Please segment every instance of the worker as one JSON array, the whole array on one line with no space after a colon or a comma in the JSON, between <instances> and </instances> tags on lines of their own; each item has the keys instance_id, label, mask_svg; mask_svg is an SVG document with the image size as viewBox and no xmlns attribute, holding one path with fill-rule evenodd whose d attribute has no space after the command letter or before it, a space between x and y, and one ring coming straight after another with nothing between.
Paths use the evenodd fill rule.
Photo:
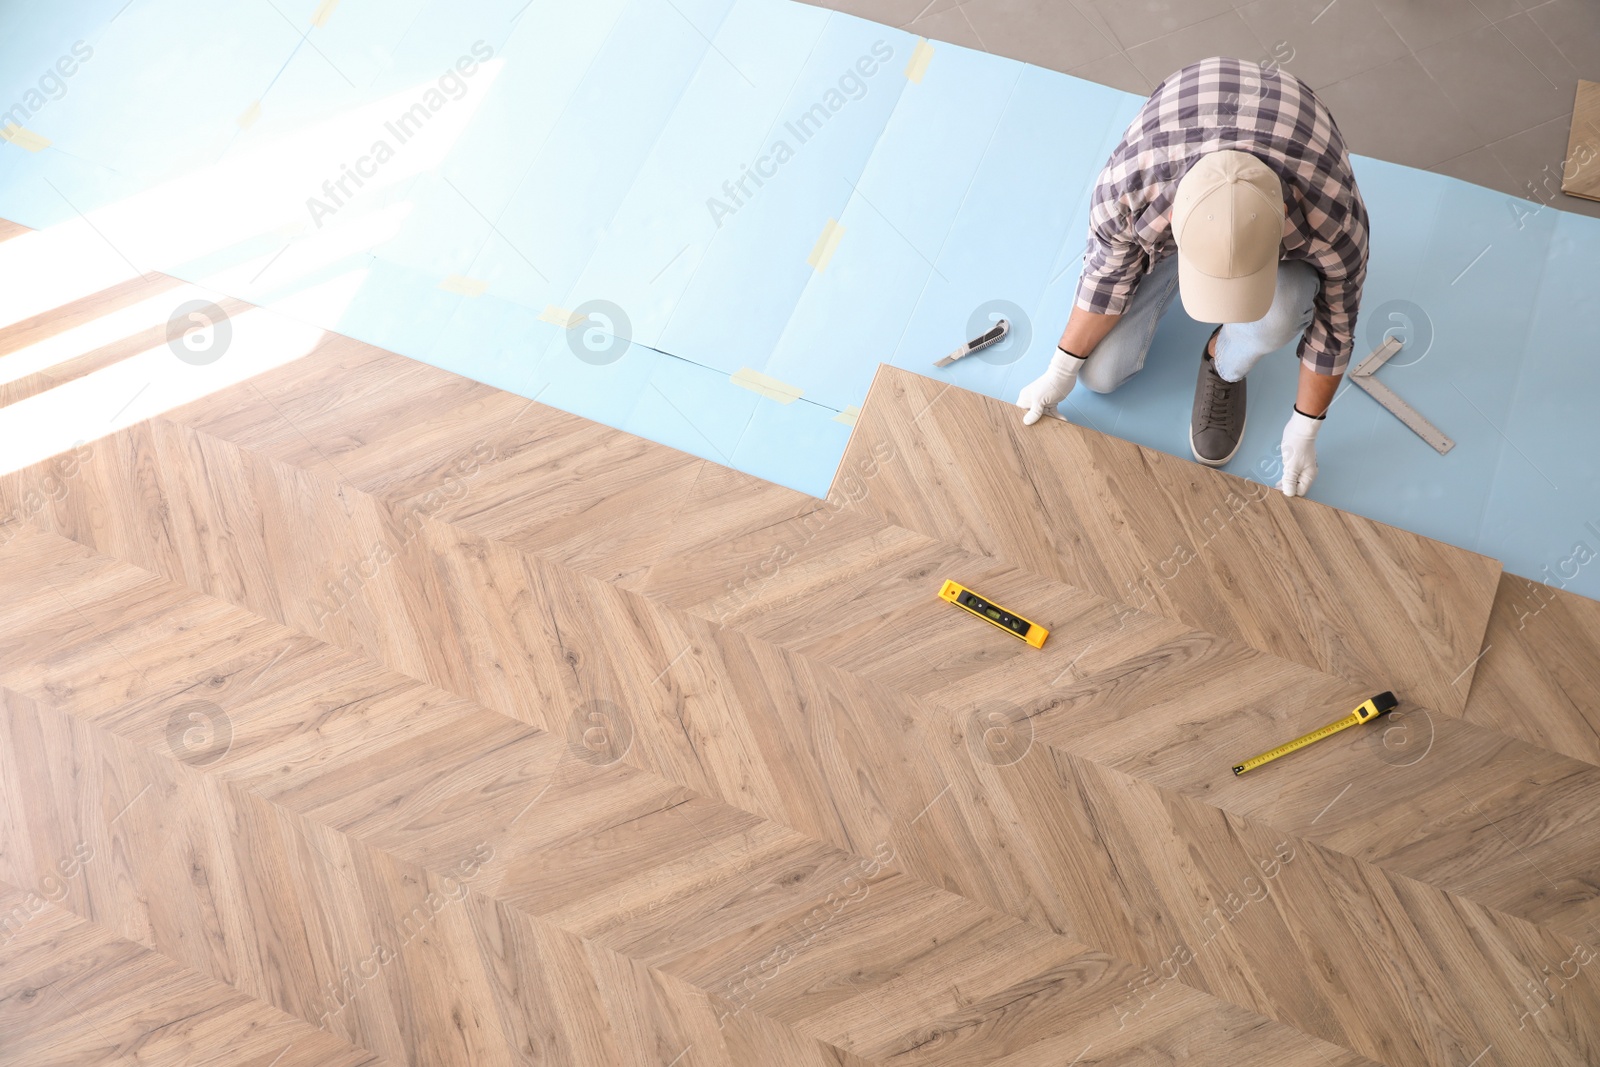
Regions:
<instances>
[{"instance_id":1,"label":"worker","mask_svg":"<svg viewBox=\"0 0 1600 1067\"><path fill-rule=\"evenodd\" d=\"M1190 449L1200 463L1221 467L1238 451L1246 422L1246 374L1261 357L1299 337L1299 389L1282 436L1280 489L1288 496L1304 495L1316 474L1315 438L1350 358L1368 251L1368 219L1341 136L1329 112L1305 84L1282 69L1218 56L1184 67L1162 82L1134 119L1099 176L1092 199L1087 247L1073 307L1049 368L1018 395L1025 426L1052 415L1078 382L1099 394L1113 391L1142 369L1159 321L1178 290L1190 318L1217 324L1202 352L1190 423Z\"/></svg>"}]
</instances>

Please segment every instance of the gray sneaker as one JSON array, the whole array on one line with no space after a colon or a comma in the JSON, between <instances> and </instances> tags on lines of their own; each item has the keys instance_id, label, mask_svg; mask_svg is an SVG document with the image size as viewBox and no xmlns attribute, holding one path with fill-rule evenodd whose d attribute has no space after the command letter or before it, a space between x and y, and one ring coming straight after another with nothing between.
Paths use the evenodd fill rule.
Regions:
<instances>
[{"instance_id":1,"label":"gray sneaker","mask_svg":"<svg viewBox=\"0 0 1600 1067\"><path fill-rule=\"evenodd\" d=\"M1246 381L1228 382L1218 375L1211 360L1202 357L1191 417L1191 450L1196 460L1209 466L1222 467L1236 454L1242 439L1246 422Z\"/></svg>"}]
</instances>

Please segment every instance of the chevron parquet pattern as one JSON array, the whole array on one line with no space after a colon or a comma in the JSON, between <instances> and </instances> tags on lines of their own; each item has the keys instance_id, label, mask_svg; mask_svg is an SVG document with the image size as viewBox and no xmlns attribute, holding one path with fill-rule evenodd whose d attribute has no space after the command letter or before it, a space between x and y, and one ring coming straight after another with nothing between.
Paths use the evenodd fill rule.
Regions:
<instances>
[{"instance_id":1,"label":"chevron parquet pattern","mask_svg":"<svg viewBox=\"0 0 1600 1067\"><path fill-rule=\"evenodd\" d=\"M1576 1065L1600 1062L1600 761L1580 742L1584 710L1541 732L1507 726L1533 655L1485 656L1478 676L1511 678L1499 692L1411 718L1395 736L1359 730L1242 779L1227 772L1238 758L1338 715L1371 693L1373 671L1411 669L1405 684L1443 695L1450 682L1394 639L1316 645L1307 624L1350 609L1317 584L1295 626L1250 619L1243 592L1202 621L1199 596L1140 602L962 526L936 527L904 510L918 471L944 446L915 432L922 385L881 377L833 494L818 501L352 341L333 336L306 358L2 480L0 484L0 813L0 1064L1035 1064ZM1499 569L1465 554L1458 585L1430 588L1417 610L1455 611L1454 630L1417 639L1454 652L1479 645ZM1053 628L1042 651L960 616L932 594L954 576ZM1340 517L1374 559L1427 558L1445 579L1455 556L1418 538ZM1579 641L1572 637L1556 677L1595 682ZM961 395L987 425L1005 406Z\"/></svg>"}]
</instances>

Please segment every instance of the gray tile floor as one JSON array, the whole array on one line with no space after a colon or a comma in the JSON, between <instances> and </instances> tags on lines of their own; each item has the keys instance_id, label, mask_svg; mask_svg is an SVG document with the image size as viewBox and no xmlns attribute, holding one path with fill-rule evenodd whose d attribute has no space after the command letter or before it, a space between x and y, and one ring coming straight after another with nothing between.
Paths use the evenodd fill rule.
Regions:
<instances>
[{"instance_id":1,"label":"gray tile floor","mask_svg":"<svg viewBox=\"0 0 1600 1067\"><path fill-rule=\"evenodd\" d=\"M1238 5L1228 0L811 0L941 41L978 48L1146 95L1169 72L1200 58L1219 54L1273 61L1306 81L1330 107L1352 151L1443 173L1561 208L1600 217L1600 204L1559 193L1577 79L1600 80L1600 0L1256 0Z\"/></svg>"}]
</instances>

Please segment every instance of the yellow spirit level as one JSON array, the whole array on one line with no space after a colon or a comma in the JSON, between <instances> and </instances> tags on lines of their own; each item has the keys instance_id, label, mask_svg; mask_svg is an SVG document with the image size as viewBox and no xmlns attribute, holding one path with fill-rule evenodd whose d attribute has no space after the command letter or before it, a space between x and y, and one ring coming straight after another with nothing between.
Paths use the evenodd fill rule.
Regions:
<instances>
[{"instance_id":1,"label":"yellow spirit level","mask_svg":"<svg viewBox=\"0 0 1600 1067\"><path fill-rule=\"evenodd\" d=\"M938 593L939 597L962 608L1024 641L1035 648L1041 648L1049 634L1048 630L985 599L953 580L946 580Z\"/></svg>"},{"instance_id":2,"label":"yellow spirit level","mask_svg":"<svg viewBox=\"0 0 1600 1067\"><path fill-rule=\"evenodd\" d=\"M1368 699L1344 718L1278 747L1251 758L1231 768L1236 776L1337 733L1351 726L1367 722L1391 711L1397 706L1397 700L1392 692L1387 691Z\"/></svg>"}]
</instances>

